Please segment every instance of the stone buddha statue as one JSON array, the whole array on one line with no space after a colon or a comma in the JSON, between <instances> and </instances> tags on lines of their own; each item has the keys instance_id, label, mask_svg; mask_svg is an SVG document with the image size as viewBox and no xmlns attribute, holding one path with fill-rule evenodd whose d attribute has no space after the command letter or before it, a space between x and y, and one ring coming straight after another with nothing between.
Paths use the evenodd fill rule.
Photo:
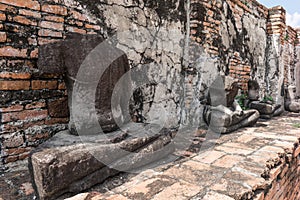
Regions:
<instances>
[{"instance_id":1,"label":"stone buddha statue","mask_svg":"<svg viewBox=\"0 0 300 200\"><path fill-rule=\"evenodd\" d=\"M242 110L242 109L235 99L239 89L238 83L232 78L228 76L224 76L216 79L209 89L208 94L208 101L206 106L204 110L204 119L209 128L214 131L220 133L229 133L243 127L250 126L254 125L257 121L259 117L259 112L255 110Z\"/></svg>"},{"instance_id":2,"label":"stone buddha statue","mask_svg":"<svg viewBox=\"0 0 300 200\"><path fill-rule=\"evenodd\" d=\"M72 33L67 35L66 39L63 41L45 45L40 47L39 52L38 67L41 73L52 73L64 75L67 86L68 98L68 105L70 112L69 130L73 135L78 135L78 132L84 132L84 134L90 135L99 133L99 126L95 125L95 121L99 123L104 132L110 132L119 129L112 112L113 109L111 104L113 91L117 82L124 74L128 72L130 68L126 54L119 49L111 45L106 44L103 37L99 35L84 35ZM128 104L121 99L117 99L119 103L117 120L123 123L130 121L129 117ZM129 95L131 81L128 81L128 85L122 85L122 97ZM101 44L105 49L98 52L94 49ZM88 70L83 71L80 68L83 65L90 65ZM80 69L81 71L81 77L77 76ZM76 101L72 106L74 96ZM89 54L93 56L88 57Z\"/></svg>"},{"instance_id":3,"label":"stone buddha statue","mask_svg":"<svg viewBox=\"0 0 300 200\"><path fill-rule=\"evenodd\" d=\"M288 86L288 87L285 92L285 109L290 112L296 112L296 113L300 112L300 100L298 99L296 99L294 91L296 89L295 86Z\"/></svg>"},{"instance_id":4,"label":"stone buddha statue","mask_svg":"<svg viewBox=\"0 0 300 200\"><path fill-rule=\"evenodd\" d=\"M260 118L267 119L269 119L273 117L274 116L278 116L284 112L283 107L279 104L275 104L272 99L269 99L265 98L265 100L259 100L259 90L260 88L258 83L254 80L250 80L248 83L248 101L247 105L250 109L254 109L259 111L260 115Z\"/></svg>"}]
</instances>

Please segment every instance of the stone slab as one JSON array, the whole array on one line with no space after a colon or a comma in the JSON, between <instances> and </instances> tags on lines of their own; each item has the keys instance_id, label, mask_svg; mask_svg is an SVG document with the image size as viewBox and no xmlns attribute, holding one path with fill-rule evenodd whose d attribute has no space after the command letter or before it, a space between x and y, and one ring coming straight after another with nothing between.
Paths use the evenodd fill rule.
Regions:
<instances>
[{"instance_id":1,"label":"stone slab","mask_svg":"<svg viewBox=\"0 0 300 200\"><path fill-rule=\"evenodd\" d=\"M121 171L130 171L156 161L169 154L173 151L173 145L168 145L172 139L170 130L163 129L158 133L152 134L145 129L145 125L141 124L130 124L121 131L116 131L110 134L94 136L76 136L72 135L67 131L60 132L33 152L30 157L29 161L29 165L34 185L36 192L41 200L46 200L55 199L65 193L77 193L86 190L94 185L102 182L109 177L115 175Z\"/></svg>"}]
</instances>

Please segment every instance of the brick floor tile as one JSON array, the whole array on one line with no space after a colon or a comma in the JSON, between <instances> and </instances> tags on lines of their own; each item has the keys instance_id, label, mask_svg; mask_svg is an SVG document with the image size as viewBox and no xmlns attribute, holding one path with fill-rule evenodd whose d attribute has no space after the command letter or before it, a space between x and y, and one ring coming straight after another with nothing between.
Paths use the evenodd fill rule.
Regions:
<instances>
[{"instance_id":1,"label":"brick floor tile","mask_svg":"<svg viewBox=\"0 0 300 200\"><path fill-rule=\"evenodd\" d=\"M204 152L202 153L197 156L194 157L193 160L199 161L203 163L211 164L212 163L216 160L225 155L227 155L223 152L219 151L212 150L214 151L210 151Z\"/></svg>"},{"instance_id":2,"label":"brick floor tile","mask_svg":"<svg viewBox=\"0 0 300 200\"><path fill-rule=\"evenodd\" d=\"M209 191L211 192L209 192L204 196L202 200L234 200L234 199L226 195L215 192Z\"/></svg>"},{"instance_id":3,"label":"brick floor tile","mask_svg":"<svg viewBox=\"0 0 300 200\"><path fill-rule=\"evenodd\" d=\"M194 196L202 190L202 187L195 185L182 181L179 182L174 184L166 188L161 192L154 196L153 200L183 200L188 199Z\"/></svg>"},{"instance_id":4,"label":"brick floor tile","mask_svg":"<svg viewBox=\"0 0 300 200\"><path fill-rule=\"evenodd\" d=\"M231 168L232 167L237 163L243 160L244 158L244 157L236 155L227 155L217 160L213 163L213 166L228 168Z\"/></svg>"}]
</instances>

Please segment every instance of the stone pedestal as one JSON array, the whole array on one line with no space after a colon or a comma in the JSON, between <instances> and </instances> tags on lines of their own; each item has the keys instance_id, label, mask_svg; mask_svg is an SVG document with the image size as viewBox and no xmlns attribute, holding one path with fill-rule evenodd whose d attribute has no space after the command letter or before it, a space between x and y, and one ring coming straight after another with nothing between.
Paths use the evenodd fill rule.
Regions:
<instances>
[{"instance_id":1,"label":"stone pedestal","mask_svg":"<svg viewBox=\"0 0 300 200\"><path fill-rule=\"evenodd\" d=\"M145 125L139 124L130 124L121 131L116 131L106 135L84 136L81 137L72 135L67 131L61 132L43 144L31 154L29 161L29 165L35 189L40 199L45 200L55 199L65 193L77 193L87 189L94 185L102 182L109 177L114 175L121 171L129 171L141 167L159 160L172 152L174 146L170 143L172 139L172 135L170 131L163 129L158 133L152 134L151 132L152 128L145 130Z\"/></svg>"},{"instance_id":2,"label":"stone pedestal","mask_svg":"<svg viewBox=\"0 0 300 200\"><path fill-rule=\"evenodd\" d=\"M258 101L254 101L249 104L249 108L257 110L260 114L260 118L267 119L271 119L272 117L281 115L283 112L284 111L281 105L277 104L271 104Z\"/></svg>"}]
</instances>

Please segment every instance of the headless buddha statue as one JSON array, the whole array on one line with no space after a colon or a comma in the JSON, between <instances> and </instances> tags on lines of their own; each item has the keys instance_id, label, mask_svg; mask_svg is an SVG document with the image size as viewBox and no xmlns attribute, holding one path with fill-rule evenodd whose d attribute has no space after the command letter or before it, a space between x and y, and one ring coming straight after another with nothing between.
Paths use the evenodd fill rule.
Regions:
<instances>
[{"instance_id":1,"label":"headless buddha statue","mask_svg":"<svg viewBox=\"0 0 300 200\"><path fill-rule=\"evenodd\" d=\"M228 76L217 78L216 80L209 89L208 94L208 104L204 110L204 119L209 128L214 131L220 133L229 133L243 127L250 126L254 125L257 121L259 117L259 112L255 110L242 110L242 109L235 99L239 89L238 84L233 78ZM225 86L225 90L221 86Z\"/></svg>"},{"instance_id":2,"label":"headless buddha statue","mask_svg":"<svg viewBox=\"0 0 300 200\"><path fill-rule=\"evenodd\" d=\"M265 99L267 100L261 101L259 99L259 84L254 80L250 80L248 83L248 100L249 98L248 106L250 109L254 109L259 111L260 115L260 118L267 119L269 119L273 117L274 116L278 116L284 112L283 108L280 104L276 104L271 100Z\"/></svg>"}]
</instances>

